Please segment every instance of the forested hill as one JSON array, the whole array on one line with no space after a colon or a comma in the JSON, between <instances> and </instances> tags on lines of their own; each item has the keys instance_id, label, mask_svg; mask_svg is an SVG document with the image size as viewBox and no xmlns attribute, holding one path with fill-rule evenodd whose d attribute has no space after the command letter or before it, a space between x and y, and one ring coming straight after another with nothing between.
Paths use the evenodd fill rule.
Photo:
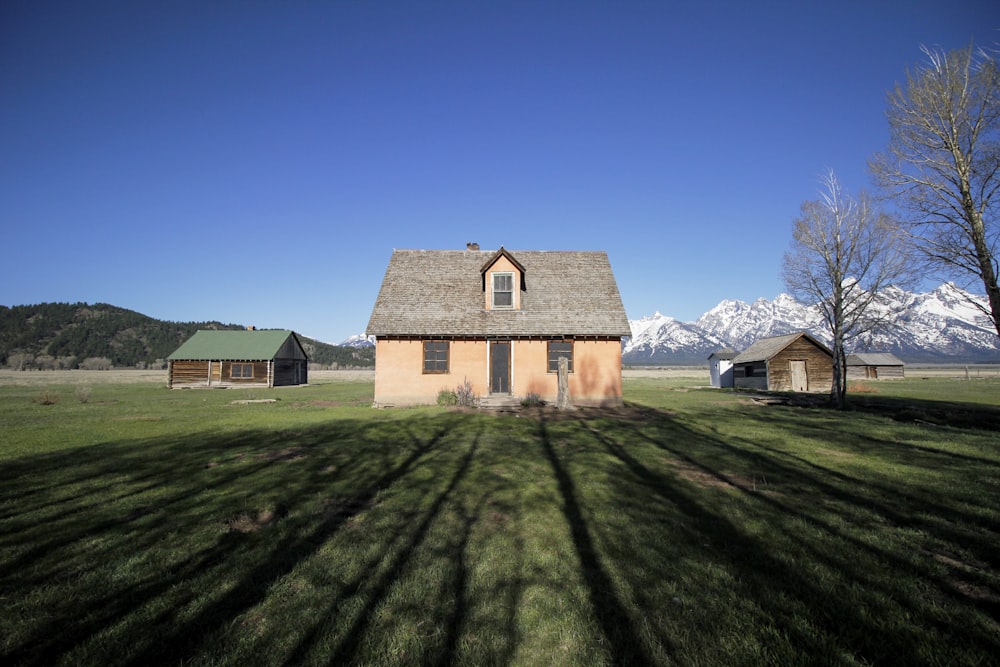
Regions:
<instances>
[{"instance_id":1,"label":"forested hill","mask_svg":"<svg viewBox=\"0 0 1000 667\"><path fill-rule=\"evenodd\" d=\"M0 365L18 369L137 367L144 368L165 367L165 358L197 331L203 329L244 329L242 325L213 322L173 322L158 320L137 312L107 304L63 303L45 303L37 305L7 307L0 305ZM299 336L311 362L327 366L335 364L340 367L374 365L374 351L335 346Z\"/></svg>"}]
</instances>

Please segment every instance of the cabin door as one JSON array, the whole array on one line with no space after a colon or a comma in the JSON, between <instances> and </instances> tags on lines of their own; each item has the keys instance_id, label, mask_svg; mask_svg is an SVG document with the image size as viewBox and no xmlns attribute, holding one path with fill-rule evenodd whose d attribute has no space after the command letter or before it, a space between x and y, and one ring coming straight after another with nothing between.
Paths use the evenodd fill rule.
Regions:
<instances>
[{"instance_id":1,"label":"cabin door","mask_svg":"<svg viewBox=\"0 0 1000 667\"><path fill-rule=\"evenodd\" d=\"M490 341L490 392L495 394L497 393L510 394L510 341Z\"/></svg>"},{"instance_id":2,"label":"cabin door","mask_svg":"<svg viewBox=\"0 0 1000 667\"><path fill-rule=\"evenodd\" d=\"M805 360L790 360L791 390L801 392L808 391L808 379Z\"/></svg>"}]
</instances>

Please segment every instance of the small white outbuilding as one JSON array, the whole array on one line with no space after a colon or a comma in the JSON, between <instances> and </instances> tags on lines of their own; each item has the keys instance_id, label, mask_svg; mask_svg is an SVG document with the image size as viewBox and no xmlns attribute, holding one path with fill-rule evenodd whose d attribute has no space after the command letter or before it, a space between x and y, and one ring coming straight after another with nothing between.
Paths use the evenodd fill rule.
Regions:
<instances>
[{"instance_id":1,"label":"small white outbuilding","mask_svg":"<svg viewBox=\"0 0 1000 667\"><path fill-rule=\"evenodd\" d=\"M733 350L729 348L724 348L712 353L708 358L712 387L734 387L733 366L733 359L737 353Z\"/></svg>"}]
</instances>

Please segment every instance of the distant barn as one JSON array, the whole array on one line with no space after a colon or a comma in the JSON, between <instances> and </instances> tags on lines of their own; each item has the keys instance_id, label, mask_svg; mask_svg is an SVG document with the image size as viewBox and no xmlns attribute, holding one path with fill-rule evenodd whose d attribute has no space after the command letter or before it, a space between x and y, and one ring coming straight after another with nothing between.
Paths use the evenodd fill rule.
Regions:
<instances>
[{"instance_id":1,"label":"distant barn","mask_svg":"<svg viewBox=\"0 0 1000 667\"><path fill-rule=\"evenodd\" d=\"M251 330L242 331L222 330L200 330L168 357L169 366L168 383L171 388L199 386L224 387L259 386L273 387L306 384L308 380L307 371L308 358L296 334L288 330Z\"/></svg>"},{"instance_id":2,"label":"distant barn","mask_svg":"<svg viewBox=\"0 0 1000 667\"><path fill-rule=\"evenodd\" d=\"M711 386L722 388L734 386L733 371L733 360L737 353L733 350L729 348L723 348L715 352L708 357L711 381Z\"/></svg>"},{"instance_id":3,"label":"distant barn","mask_svg":"<svg viewBox=\"0 0 1000 667\"><path fill-rule=\"evenodd\" d=\"M833 356L831 350L808 333L800 332L781 336L761 339L733 358L734 385L739 387L780 391L813 392L826 392L831 390L833 379Z\"/></svg>"},{"instance_id":4,"label":"distant barn","mask_svg":"<svg viewBox=\"0 0 1000 667\"><path fill-rule=\"evenodd\" d=\"M904 377L904 363L891 353L857 353L847 355L846 361L847 367L847 378L856 380L861 379L899 379Z\"/></svg>"}]
</instances>

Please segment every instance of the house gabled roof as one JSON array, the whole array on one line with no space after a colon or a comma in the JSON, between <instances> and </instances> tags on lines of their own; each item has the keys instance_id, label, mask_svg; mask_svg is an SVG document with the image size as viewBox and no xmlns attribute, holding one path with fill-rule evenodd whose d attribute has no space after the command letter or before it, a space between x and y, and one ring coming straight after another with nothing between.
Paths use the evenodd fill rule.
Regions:
<instances>
[{"instance_id":1,"label":"house gabled roof","mask_svg":"<svg viewBox=\"0 0 1000 667\"><path fill-rule=\"evenodd\" d=\"M798 332L785 335L761 339L752 344L749 348L738 354L733 360L733 364L749 363L769 360L793 342L802 337L806 338L819 348L832 356L832 351L824 344L806 332Z\"/></svg>"},{"instance_id":2,"label":"house gabled roof","mask_svg":"<svg viewBox=\"0 0 1000 667\"><path fill-rule=\"evenodd\" d=\"M732 360L737 354L734 349L728 348L722 348L716 351L709 355L708 360L714 359L725 360Z\"/></svg>"},{"instance_id":3,"label":"house gabled roof","mask_svg":"<svg viewBox=\"0 0 1000 667\"><path fill-rule=\"evenodd\" d=\"M532 336L587 335L621 337L630 335L629 324L606 252L552 251L505 251L459 250L395 250L391 257L366 330L368 336ZM502 252L522 269L520 310L485 310L483 272Z\"/></svg>"},{"instance_id":4,"label":"house gabled roof","mask_svg":"<svg viewBox=\"0 0 1000 667\"><path fill-rule=\"evenodd\" d=\"M508 251L502 246L483 264L480 270L480 273L485 273L500 257L504 257L510 261L517 269L523 273L525 272L523 265Z\"/></svg>"},{"instance_id":5,"label":"house gabled roof","mask_svg":"<svg viewBox=\"0 0 1000 667\"><path fill-rule=\"evenodd\" d=\"M307 357L295 333L289 330L199 330L176 350L168 356L168 360L227 360L258 361L274 359L290 337L302 352L302 359Z\"/></svg>"},{"instance_id":6,"label":"house gabled roof","mask_svg":"<svg viewBox=\"0 0 1000 667\"><path fill-rule=\"evenodd\" d=\"M903 366L904 362L891 353L857 353L847 355L846 360L847 366Z\"/></svg>"}]
</instances>

